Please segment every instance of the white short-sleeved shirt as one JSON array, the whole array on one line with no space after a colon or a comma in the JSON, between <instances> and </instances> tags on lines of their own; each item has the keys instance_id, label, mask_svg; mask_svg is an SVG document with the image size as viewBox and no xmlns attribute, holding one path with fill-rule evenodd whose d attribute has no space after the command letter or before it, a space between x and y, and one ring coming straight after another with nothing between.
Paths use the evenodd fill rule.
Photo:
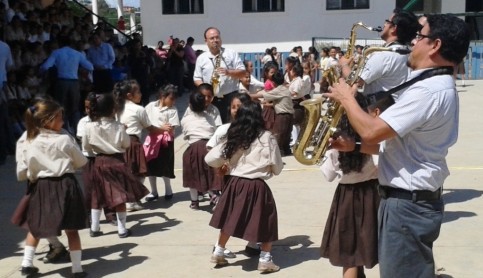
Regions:
<instances>
[{"instance_id":1,"label":"white short-sleeved shirt","mask_svg":"<svg viewBox=\"0 0 483 278\"><path fill-rule=\"evenodd\" d=\"M212 148L219 144L224 136L226 135L228 130L231 125L231 123L226 123L228 124L224 124L218 127L213 135L209 140L207 143L207 148Z\"/></svg>"},{"instance_id":2,"label":"white short-sleeved shirt","mask_svg":"<svg viewBox=\"0 0 483 278\"><path fill-rule=\"evenodd\" d=\"M195 81L201 81L205 83L211 84L211 79L213 72L215 64L215 56L210 51L206 51L199 56L196 61L195 69L193 79ZM238 53L233 50L224 48L222 46L222 59L220 63L220 67L230 69L245 70L243 63L238 54ZM240 79L230 77L223 74L220 78L220 84L219 91L218 95L224 95L238 90L238 80Z\"/></svg>"},{"instance_id":3,"label":"white short-sleeved shirt","mask_svg":"<svg viewBox=\"0 0 483 278\"><path fill-rule=\"evenodd\" d=\"M176 107L168 107L166 106L160 107L160 100L154 101L149 103L145 108L147 114L151 123L155 126L160 127L165 124L170 124L174 127L180 126L180 122L178 112Z\"/></svg>"},{"instance_id":4,"label":"white short-sleeved shirt","mask_svg":"<svg viewBox=\"0 0 483 278\"><path fill-rule=\"evenodd\" d=\"M209 140L213 135L215 131L218 126L222 125L222 123L219 111L215 106L209 105L207 109L200 113L195 113L188 107L181 121L181 125L183 130L184 139L189 141L187 143L191 144L199 140L204 139Z\"/></svg>"},{"instance_id":5,"label":"white short-sleeved shirt","mask_svg":"<svg viewBox=\"0 0 483 278\"><path fill-rule=\"evenodd\" d=\"M130 147L130 139L125 129L124 125L112 118L101 118L100 120L86 123L85 130L85 134L82 138L82 146L85 151L97 154L107 154L124 153L127 148Z\"/></svg>"},{"instance_id":6,"label":"white short-sleeved shirt","mask_svg":"<svg viewBox=\"0 0 483 278\"><path fill-rule=\"evenodd\" d=\"M382 91L387 91L403 83L407 80L410 70L410 69L407 65L407 55L402 55L397 53L386 51L374 52L368 59L360 75L360 77L365 83L363 91L364 96ZM394 45L394 48L400 48L404 46L398 46Z\"/></svg>"},{"instance_id":7,"label":"white short-sleeved shirt","mask_svg":"<svg viewBox=\"0 0 483 278\"><path fill-rule=\"evenodd\" d=\"M304 97L303 84L303 79L300 77L295 77L291 82L289 86L290 93L292 94L296 93L296 95L292 95L292 99L299 99Z\"/></svg>"},{"instance_id":8,"label":"white short-sleeved shirt","mask_svg":"<svg viewBox=\"0 0 483 278\"><path fill-rule=\"evenodd\" d=\"M458 133L459 109L459 101L453 78L449 75L439 75L417 82L405 90L397 93L397 101L379 116L399 135L383 142L385 146L380 149L379 162L379 180L381 184L408 190L428 190L435 191L441 187L445 179L450 173L446 163L446 157L449 148L457 141ZM411 72L410 79L420 74L422 70Z\"/></svg>"},{"instance_id":9,"label":"white short-sleeved shirt","mask_svg":"<svg viewBox=\"0 0 483 278\"><path fill-rule=\"evenodd\" d=\"M134 135L141 139L142 130L152 125L145 110L143 107L131 101L126 100L125 106L123 112L120 117L120 122L126 126L126 131L128 135Z\"/></svg>"},{"instance_id":10,"label":"white short-sleeved shirt","mask_svg":"<svg viewBox=\"0 0 483 278\"><path fill-rule=\"evenodd\" d=\"M40 178L55 177L60 177L65 174L70 173L75 173L76 169L80 168L86 164L87 160L76 143L73 137L63 132L59 133L48 129L41 129L39 134L32 140L26 139L26 133L21 137L17 143L17 152L16 156L17 162L17 177L19 181L28 180L33 182Z\"/></svg>"},{"instance_id":11,"label":"white short-sleeved shirt","mask_svg":"<svg viewBox=\"0 0 483 278\"><path fill-rule=\"evenodd\" d=\"M247 150L238 150L229 161L229 175L252 179L260 178L265 180L270 178L274 175L280 174L283 168L283 163L279 149L275 138L269 131L265 131L259 138L255 139ZM223 151L225 144L222 143L217 145L209 151L205 158L206 163L212 167L218 168L222 166L226 161L223 156Z\"/></svg>"},{"instance_id":12,"label":"white short-sleeved shirt","mask_svg":"<svg viewBox=\"0 0 483 278\"><path fill-rule=\"evenodd\" d=\"M88 122L91 122L91 120L89 116L85 116L79 120L77 127L77 132L76 137L82 139L85 135L85 127ZM90 157L95 157L95 154L92 152L88 152L83 148L82 147L82 151L85 156Z\"/></svg>"},{"instance_id":13,"label":"white short-sleeved shirt","mask_svg":"<svg viewBox=\"0 0 483 278\"><path fill-rule=\"evenodd\" d=\"M353 171L346 174L344 174L340 168L339 157L339 153L336 149L331 149L326 152L325 156L326 158L320 167L320 168L326 179L330 182L337 178L340 178L339 183L344 184L353 184L370 180L378 178L377 168L374 163L372 156L367 159L362 168L360 172Z\"/></svg>"}]
</instances>

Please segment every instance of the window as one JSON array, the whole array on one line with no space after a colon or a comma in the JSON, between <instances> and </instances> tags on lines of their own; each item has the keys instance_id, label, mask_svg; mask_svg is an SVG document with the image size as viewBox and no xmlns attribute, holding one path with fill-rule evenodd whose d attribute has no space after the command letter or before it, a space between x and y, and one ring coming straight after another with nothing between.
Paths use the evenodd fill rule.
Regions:
<instances>
[{"instance_id":1,"label":"window","mask_svg":"<svg viewBox=\"0 0 483 278\"><path fill-rule=\"evenodd\" d=\"M202 14L204 13L204 9L203 0L163 0L162 3L162 8L163 14Z\"/></svg>"},{"instance_id":2,"label":"window","mask_svg":"<svg viewBox=\"0 0 483 278\"><path fill-rule=\"evenodd\" d=\"M243 13L258 12L284 12L284 0L243 0Z\"/></svg>"},{"instance_id":3,"label":"window","mask_svg":"<svg viewBox=\"0 0 483 278\"><path fill-rule=\"evenodd\" d=\"M396 7L402 9L406 7L407 11L408 10L413 11L423 11L424 9L424 1L419 1L415 2L410 0L396 0ZM409 6L407 7L405 6Z\"/></svg>"},{"instance_id":4,"label":"window","mask_svg":"<svg viewBox=\"0 0 483 278\"><path fill-rule=\"evenodd\" d=\"M326 9L329 10L341 10L360 9L369 9L369 0L326 0Z\"/></svg>"}]
</instances>

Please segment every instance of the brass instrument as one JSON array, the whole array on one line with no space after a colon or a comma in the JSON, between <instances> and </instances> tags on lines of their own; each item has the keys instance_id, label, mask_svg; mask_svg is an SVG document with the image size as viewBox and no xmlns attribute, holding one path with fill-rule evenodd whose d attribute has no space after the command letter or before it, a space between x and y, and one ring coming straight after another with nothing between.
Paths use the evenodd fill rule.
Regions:
<instances>
[{"instance_id":1,"label":"brass instrument","mask_svg":"<svg viewBox=\"0 0 483 278\"><path fill-rule=\"evenodd\" d=\"M299 104L305 107L305 120L295 144L293 154L297 161L305 165L321 164L321 159L329 147L329 140L335 133L341 118L344 113L344 109L338 102L334 102L329 99L324 98L304 100ZM407 54L411 51L407 49L398 49L383 47L370 47L363 50L362 56L359 60L356 68L346 80L351 87L356 82L367 61L370 54L379 51L392 51L401 54ZM323 77L326 78L330 85L338 83L338 72L334 69L330 68L323 73ZM351 39L350 46L354 45L355 41L355 34L351 33Z\"/></svg>"},{"instance_id":2,"label":"brass instrument","mask_svg":"<svg viewBox=\"0 0 483 278\"><path fill-rule=\"evenodd\" d=\"M214 66L213 72L211 78L211 83L213 88L213 92L215 96L220 97L224 97L221 95L217 95L219 94L220 76L217 70L221 65L222 54L222 50L220 47L219 55L218 53L215 57Z\"/></svg>"}]
</instances>

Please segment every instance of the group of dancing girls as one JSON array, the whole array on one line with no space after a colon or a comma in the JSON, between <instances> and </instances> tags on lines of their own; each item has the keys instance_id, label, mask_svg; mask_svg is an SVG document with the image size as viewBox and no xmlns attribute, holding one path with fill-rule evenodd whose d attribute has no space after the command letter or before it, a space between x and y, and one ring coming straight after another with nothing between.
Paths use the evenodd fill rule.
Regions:
<instances>
[{"instance_id":1,"label":"group of dancing girls","mask_svg":"<svg viewBox=\"0 0 483 278\"><path fill-rule=\"evenodd\" d=\"M88 115L79 122L78 136L82 141L82 152L74 138L63 130L63 109L57 102L47 99L39 99L25 111L27 131L17 143L17 176L20 181L28 180L28 205L23 212L26 218L24 227L28 228L21 271L22 276L33 276L40 270L32 264L36 248L41 238L49 238L49 243L64 247L57 239L63 229L68 238L73 277L84 277L88 274L83 271L81 264L81 245L78 230L89 227L88 215L90 214L90 237L102 236L100 228L100 214L104 207L116 213L119 238L125 238L131 235L131 231L126 227L126 203L136 203L150 192L142 185L141 178L145 173L150 177L161 177L174 178L174 128L179 122L174 104L176 90L172 87L162 89L158 100L150 104L149 117L143 107L134 104L140 101L139 85L134 81L130 80L116 84L113 94L90 94L86 100L86 111ZM170 141L147 164L144 160L143 146L139 143L140 131L143 127L153 134L169 134ZM74 176L75 171L83 167L84 192ZM172 192L169 182L165 181L166 189L165 199L170 199ZM151 197L157 196L155 179L151 184L152 188ZM158 125L151 125L150 118Z\"/></svg>"}]
</instances>

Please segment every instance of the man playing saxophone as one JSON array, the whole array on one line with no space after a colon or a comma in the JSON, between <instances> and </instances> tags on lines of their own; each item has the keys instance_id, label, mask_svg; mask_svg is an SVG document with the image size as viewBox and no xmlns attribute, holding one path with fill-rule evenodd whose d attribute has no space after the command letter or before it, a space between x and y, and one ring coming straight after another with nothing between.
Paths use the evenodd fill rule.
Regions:
<instances>
[{"instance_id":1,"label":"man playing saxophone","mask_svg":"<svg viewBox=\"0 0 483 278\"><path fill-rule=\"evenodd\" d=\"M238 89L238 82L240 78L244 77L245 73L245 67L237 52L233 50L222 47L222 41L220 31L214 27L210 27L205 30L204 35L205 41L209 51L202 53L197 59L193 78L195 86L205 83L211 84L215 86L215 82L217 87L213 101L213 105L218 108L223 123L227 123L228 119L228 107L234 94Z\"/></svg>"},{"instance_id":2,"label":"man playing saxophone","mask_svg":"<svg viewBox=\"0 0 483 278\"><path fill-rule=\"evenodd\" d=\"M374 52L368 59L357 81L360 87L364 86L363 93L365 95L372 94L384 90L388 90L402 83L407 79L409 72L406 64L407 60L407 56L392 52L383 51L381 52ZM395 9L389 19L386 19L380 36L385 42L384 46L395 49L408 47L416 33L420 28L417 17L411 12ZM338 60L341 67L343 76L348 77L353 69L351 65L353 58L342 57Z\"/></svg>"},{"instance_id":3,"label":"man playing saxophone","mask_svg":"<svg viewBox=\"0 0 483 278\"><path fill-rule=\"evenodd\" d=\"M335 85L324 96L340 103L345 109L351 125L361 137L361 144L355 144L354 140L341 136L331 141L332 147L341 151L350 151L357 149L364 153L379 153L378 178L380 183L379 192L381 199L378 218L379 243L378 250L380 275L382 278L405 277L434 278L434 261L432 249L434 241L438 238L443 218L444 205L441 194L444 181L449 174L446 158L449 149L457 140L459 107L457 93L451 70L462 61L468 51L470 34L468 27L464 21L453 15L428 15L425 23L412 41L412 51L408 59L408 65L412 70L409 79L414 81L405 82L406 87L394 93L397 97L394 104L376 118L371 117L357 104L354 95L357 90L357 84L351 87L343 81Z\"/></svg>"}]
</instances>

